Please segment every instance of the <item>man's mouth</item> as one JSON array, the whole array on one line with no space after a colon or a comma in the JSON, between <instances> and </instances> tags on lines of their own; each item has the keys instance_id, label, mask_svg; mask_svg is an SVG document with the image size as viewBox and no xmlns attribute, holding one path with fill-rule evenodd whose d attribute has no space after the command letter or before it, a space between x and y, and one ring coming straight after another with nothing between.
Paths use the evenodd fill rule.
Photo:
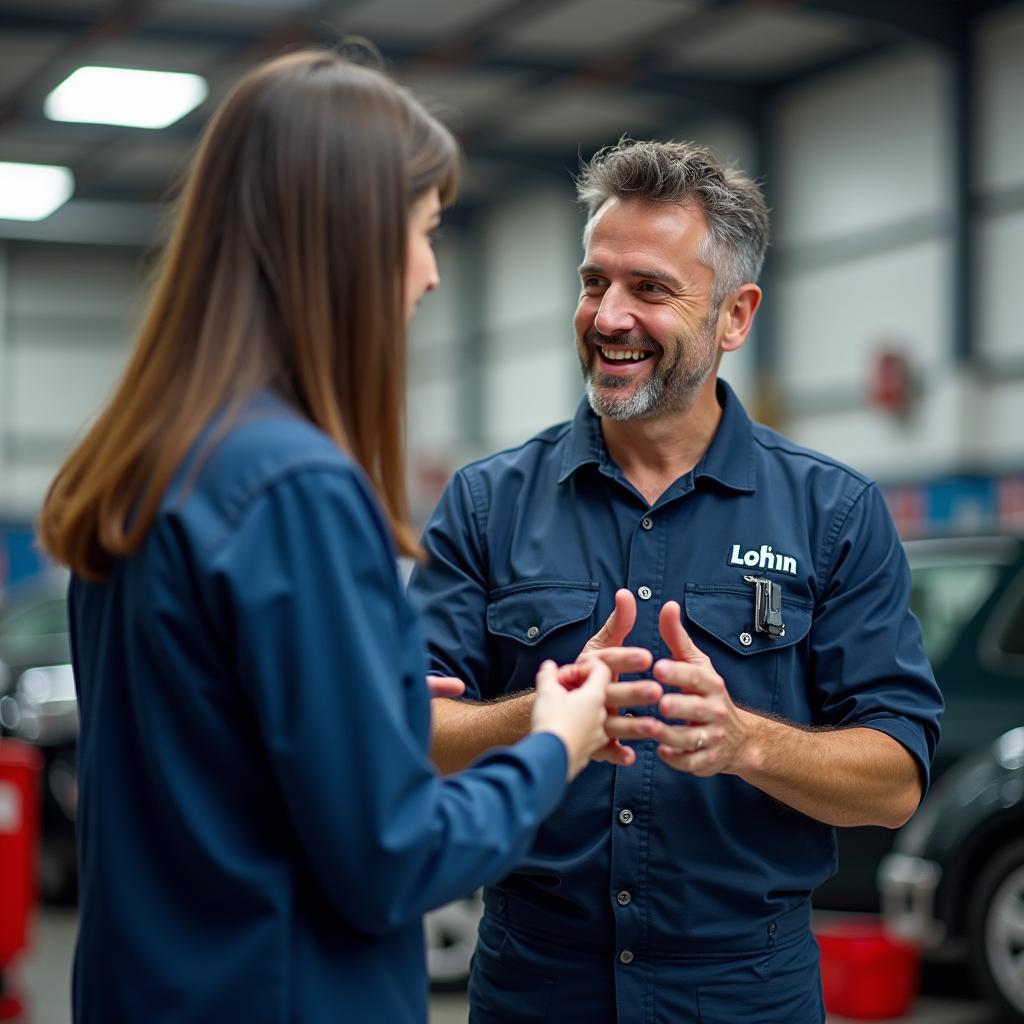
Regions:
<instances>
[{"instance_id":1,"label":"man's mouth","mask_svg":"<svg viewBox=\"0 0 1024 1024\"><path fill-rule=\"evenodd\" d=\"M654 353L648 350L640 350L624 348L613 348L601 345L596 345L602 358L610 362L623 363L638 363L649 359Z\"/></svg>"}]
</instances>

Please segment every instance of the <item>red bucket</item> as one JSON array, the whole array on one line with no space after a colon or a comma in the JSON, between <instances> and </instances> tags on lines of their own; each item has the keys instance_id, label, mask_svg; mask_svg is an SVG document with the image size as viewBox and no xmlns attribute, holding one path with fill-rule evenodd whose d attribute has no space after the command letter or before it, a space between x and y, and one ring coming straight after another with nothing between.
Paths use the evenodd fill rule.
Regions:
<instances>
[{"instance_id":1,"label":"red bucket","mask_svg":"<svg viewBox=\"0 0 1024 1024\"><path fill-rule=\"evenodd\" d=\"M815 931L821 954L821 971L825 1005L828 1012L854 1019L875 1020L904 1016L909 1009L917 993L919 978L919 949L911 943L887 933L880 923L843 921L820 926Z\"/></svg>"}]
</instances>

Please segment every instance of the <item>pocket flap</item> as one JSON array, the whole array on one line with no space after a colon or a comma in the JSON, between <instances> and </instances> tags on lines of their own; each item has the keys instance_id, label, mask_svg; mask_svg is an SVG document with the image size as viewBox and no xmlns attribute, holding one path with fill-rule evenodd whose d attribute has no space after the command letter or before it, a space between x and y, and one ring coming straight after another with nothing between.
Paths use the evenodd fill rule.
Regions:
<instances>
[{"instance_id":1,"label":"pocket flap","mask_svg":"<svg viewBox=\"0 0 1024 1024\"><path fill-rule=\"evenodd\" d=\"M777 638L754 630L754 591L752 587L740 588L687 584L684 597L685 613L688 620L739 654L753 655L793 645L803 639L809 631L813 616L813 606L809 600L786 595L784 589L782 597L782 615L785 633Z\"/></svg>"},{"instance_id":2,"label":"pocket flap","mask_svg":"<svg viewBox=\"0 0 1024 1024\"><path fill-rule=\"evenodd\" d=\"M599 592L599 584L587 582L574 583L538 581L527 584L517 584L492 593L487 610L487 625L491 633L519 641L530 646L535 645L560 627L589 618L595 608Z\"/></svg>"}]
</instances>

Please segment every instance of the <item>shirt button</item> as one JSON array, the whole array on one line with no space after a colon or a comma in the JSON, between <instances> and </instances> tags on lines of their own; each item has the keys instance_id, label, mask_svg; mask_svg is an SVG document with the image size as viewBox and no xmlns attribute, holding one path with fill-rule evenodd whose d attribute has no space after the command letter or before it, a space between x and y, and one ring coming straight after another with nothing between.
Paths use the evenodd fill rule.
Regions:
<instances>
[{"instance_id":1,"label":"shirt button","mask_svg":"<svg viewBox=\"0 0 1024 1024\"><path fill-rule=\"evenodd\" d=\"M645 601L650 599L652 596L652 592L650 588L646 586L640 586L637 592L640 599Z\"/></svg>"},{"instance_id":2,"label":"shirt button","mask_svg":"<svg viewBox=\"0 0 1024 1024\"><path fill-rule=\"evenodd\" d=\"M627 808L620 811L618 817L621 824L630 825L634 818L633 812Z\"/></svg>"},{"instance_id":3,"label":"shirt button","mask_svg":"<svg viewBox=\"0 0 1024 1024\"><path fill-rule=\"evenodd\" d=\"M618 892L616 896L617 903L621 906L625 907L630 903L632 898L630 891L623 890Z\"/></svg>"},{"instance_id":4,"label":"shirt button","mask_svg":"<svg viewBox=\"0 0 1024 1024\"><path fill-rule=\"evenodd\" d=\"M739 640L740 644L746 647L750 646L754 640L749 632L744 632L739 635Z\"/></svg>"},{"instance_id":5,"label":"shirt button","mask_svg":"<svg viewBox=\"0 0 1024 1024\"><path fill-rule=\"evenodd\" d=\"M620 952L619 957L620 962L624 964L628 964L632 963L634 959L634 955L632 951L628 949L625 949Z\"/></svg>"},{"instance_id":6,"label":"shirt button","mask_svg":"<svg viewBox=\"0 0 1024 1024\"><path fill-rule=\"evenodd\" d=\"M538 627L535 625L528 628L526 635L528 639L532 640L537 638L540 631Z\"/></svg>"},{"instance_id":7,"label":"shirt button","mask_svg":"<svg viewBox=\"0 0 1024 1024\"><path fill-rule=\"evenodd\" d=\"M644 517L641 521L641 525L643 529L648 531L652 529L654 524L652 517Z\"/></svg>"}]
</instances>

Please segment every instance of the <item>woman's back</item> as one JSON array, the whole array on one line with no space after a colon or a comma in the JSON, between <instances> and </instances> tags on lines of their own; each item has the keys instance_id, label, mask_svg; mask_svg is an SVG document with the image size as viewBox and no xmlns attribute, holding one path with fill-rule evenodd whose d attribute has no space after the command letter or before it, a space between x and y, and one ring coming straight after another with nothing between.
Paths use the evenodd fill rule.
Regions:
<instances>
[{"instance_id":1,"label":"woman's back","mask_svg":"<svg viewBox=\"0 0 1024 1024\"><path fill-rule=\"evenodd\" d=\"M183 468L139 551L117 565L109 583L72 582L70 614L82 718L80 761L82 908L75 1000L79 1020L337 1020L343 1004L351 1020L424 1020L420 912L466 889L465 875L498 875L512 860L498 853L529 820L543 780L564 779L564 752L553 736L534 737L531 756L497 755L490 770L518 799L512 814L498 812L493 837L450 855L447 841L473 832L476 814L497 811L498 789L437 780L426 759L429 712L418 629L402 593L385 524L357 469L324 435L268 395L254 401L198 470Z\"/></svg>"},{"instance_id":2,"label":"woman's back","mask_svg":"<svg viewBox=\"0 0 1024 1024\"><path fill-rule=\"evenodd\" d=\"M70 609L83 724L80 759L83 914L78 956L77 1010L85 1020L180 1020L184 1005L202 1006L206 1019L287 1020L297 1012L300 1020L337 1019L337 999L353 997L352 975L362 980L380 957L360 956L385 941L396 960L420 956L417 922L372 944L327 896L304 857L298 856L288 800L307 802L311 830L321 801L335 813L324 829L359 828L345 810L344 789L353 784L352 771L318 757L316 776L282 784L279 767L265 752L270 741L282 759L313 760L300 746L320 722L334 750L347 747L345 706L360 682L327 663L321 636L297 635L293 646L320 666L314 675L304 663L253 666L252 630L270 628L276 591L285 603L294 581L280 577L279 537L262 530L272 518L303 548L314 517L337 536L336 556L350 539L365 548L377 527L353 466L326 437L275 402L263 401L260 413L230 430L189 489L188 470L179 475L140 551L118 565L108 584L73 582ZM366 536L346 536L345 524L328 522L334 504L317 493L350 490L353 509L364 504ZM416 717L425 736L428 712L418 648L407 643L393 653L408 663L393 675L397 702L399 677L418 678ZM306 574L312 587L328 554L310 543ZM380 578L375 586L396 610L402 605L398 582ZM324 564L319 573L344 573L346 566ZM353 877L345 883L357 889L373 880ZM388 1011L380 1019L400 1019L407 1014Z\"/></svg>"}]
</instances>

